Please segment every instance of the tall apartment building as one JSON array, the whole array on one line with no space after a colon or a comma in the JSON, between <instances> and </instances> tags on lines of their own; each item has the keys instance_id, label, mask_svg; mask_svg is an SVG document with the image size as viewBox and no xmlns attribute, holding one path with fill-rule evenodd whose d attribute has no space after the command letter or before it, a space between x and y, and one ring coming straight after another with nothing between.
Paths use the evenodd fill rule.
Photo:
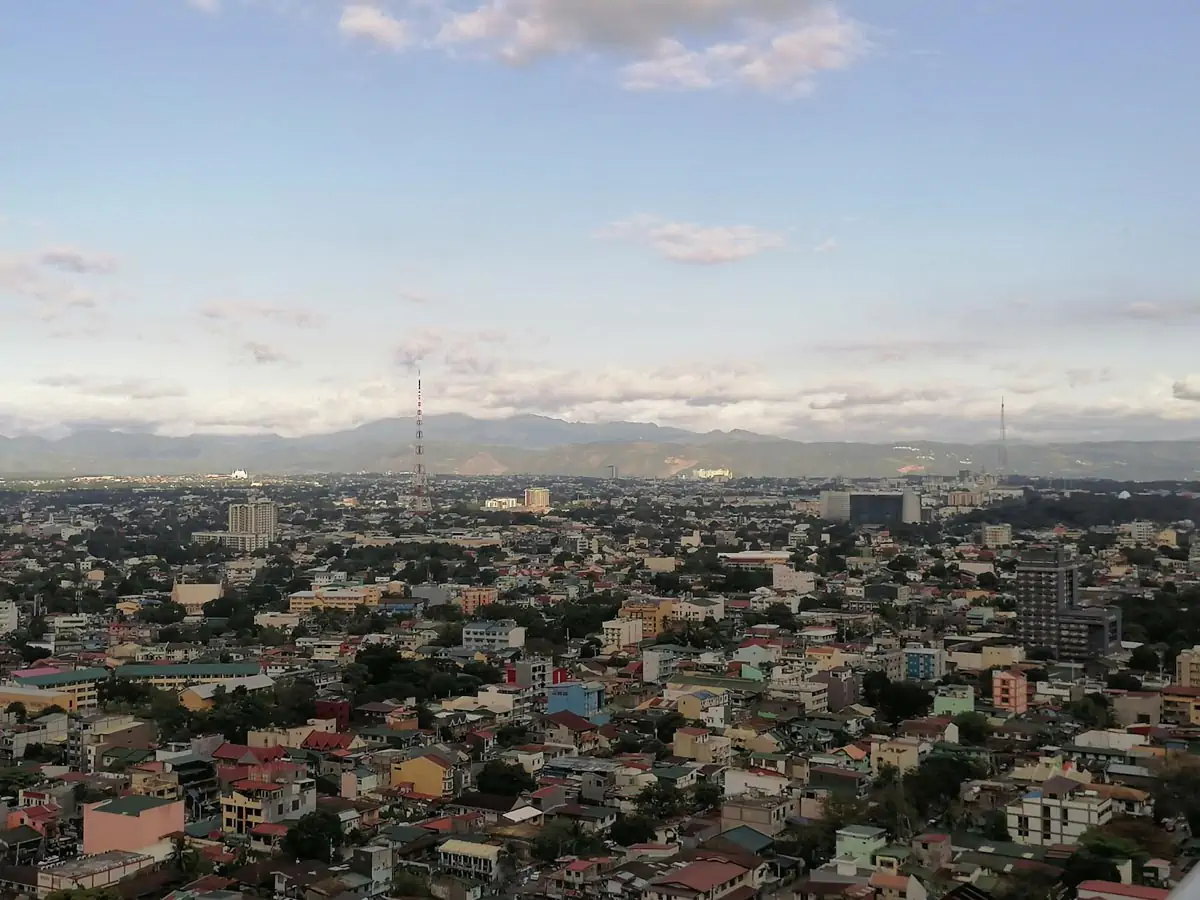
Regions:
<instances>
[{"instance_id":1,"label":"tall apartment building","mask_svg":"<svg viewBox=\"0 0 1200 900\"><path fill-rule=\"evenodd\" d=\"M921 496L915 492L887 493L831 491L823 491L820 496L820 517L832 521L848 521L855 526L912 524L921 522Z\"/></svg>"},{"instance_id":2,"label":"tall apartment building","mask_svg":"<svg viewBox=\"0 0 1200 900\"><path fill-rule=\"evenodd\" d=\"M16 604L10 600L0 602L0 635L10 634L18 629L20 624L19 610Z\"/></svg>"},{"instance_id":3,"label":"tall apartment building","mask_svg":"<svg viewBox=\"0 0 1200 900\"><path fill-rule=\"evenodd\" d=\"M656 639L662 631L666 630L667 623L673 616L675 605L674 601L668 598L659 598L644 596L630 597L624 601L618 614L619 618L629 618L641 621L643 639Z\"/></svg>"},{"instance_id":4,"label":"tall apartment building","mask_svg":"<svg viewBox=\"0 0 1200 900\"><path fill-rule=\"evenodd\" d=\"M980 528L980 546L987 548L994 548L1006 546L1012 543L1012 526L1009 524L985 525Z\"/></svg>"},{"instance_id":5,"label":"tall apartment building","mask_svg":"<svg viewBox=\"0 0 1200 900\"><path fill-rule=\"evenodd\" d=\"M544 488L529 488L524 491L524 505L526 509L534 511L543 511L550 509L550 493L548 489Z\"/></svg>"},{"instance_id":6,"label":"tall apartment building","mask_svg":"<svg viewBox=\"0 0 1200 900\"><path fill-rule=\"evenodd\" d=\"M1176 659L1175 684L1184 687L1200 687L1200 644L1190 649L1181 650Z\"/></svg>"},{"instance_id":7,"label":"tall apartment building","mask_svg":"<svg viewBox=\"0 0 1200 900\"><path fill-rule=\"evenodd\" d=\"M278 505L273 501L263 498L257 498L246 503L230 505L228 513L228 529L230 533L264 535L271 539L276 537L278 529Z\"/></svg>"},{"instance_id":8,"label":"tall apartment building","mask_svg":"<svg viewBox=\"0 0 1200 900\"><path fill-rule=\"evenodd\" d=\"M1023 554L1018 565L1016 590L1018 635L1026 648L1041 647L1051 649L1059 660L1084 660L1107 654L1120 639L1120 614L1118 609L1107 607L1081 607L1079 600L1079 560L1073 551L1061 546L1044 546L1030 549Z\"/></svg>"}]
</instances>

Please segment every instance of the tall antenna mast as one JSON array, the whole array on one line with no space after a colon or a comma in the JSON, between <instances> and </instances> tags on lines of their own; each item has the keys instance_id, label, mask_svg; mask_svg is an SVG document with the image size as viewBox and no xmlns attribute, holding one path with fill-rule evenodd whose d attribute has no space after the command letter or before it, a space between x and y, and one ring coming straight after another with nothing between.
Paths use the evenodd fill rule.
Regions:
<instances>
[{"instance_id":1,"label":"tall antenna mast","mask_svg":"<svg viewBox=\"0 0 1200 900\"><path fill-rule=\"evenodd\" d=\"M1005 400L1002 396L1000 411L1000 434L999 461L1000 473L1002 476L1008 474L1009 461L1008 459L1005 406Z\"/></svg>"},{"instance_id":2,"label":"tall antenna mast","mask_svg":"<svg viewBox=\"0 0 1200 900\"><path fill-rule=\"evenodd\" d=\"M432 509L432 503L428 493L428 479L424 463L423 430L423 406L421 373L418 369L417 390L417 400L415 426L415 461L411 487L411 511L418 513L426 513Z\"/></svg>"}]
</instances>

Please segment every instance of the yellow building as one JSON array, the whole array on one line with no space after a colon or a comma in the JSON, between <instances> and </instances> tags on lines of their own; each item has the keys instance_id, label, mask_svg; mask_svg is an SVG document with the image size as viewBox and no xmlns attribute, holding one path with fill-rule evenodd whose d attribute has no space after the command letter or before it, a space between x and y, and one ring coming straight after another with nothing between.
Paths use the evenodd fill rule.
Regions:
<instances>
[{"instance_id":1,"label":"yellow building","mask_svg":"<svg viewBox=\"0 0 1200 900\"><path fill-rule=\"evenodd\" d=\"M70 711L95 709L99 704L99 685L110 677L108 670L103 668L81 668L76 670L52 672L16 677L16 685L23 688L30 688L59 695L68 695L73 706L66 706L60 702L56 704ZM55 705L47 702L46 706Z\"/></svg>"},{"instance_id":2,"label":"yellow building","mask_svg":"<svg viewBox=\"0 0 1200 900\"><path fill-rule=\"evenodd\" d=\"M289 595L289 611L293 613L309 613L322 609L330 609L351 613L361 607L378 607L384 593L380 587L373 585L363 585L351 587L320 588L310 591L300 591Z\"/></svg>"},{"instance_id":3,"label":"yellow building","mask_svg":"<svg viewBox=\"0 0 1200 900\"><path fill-rule=\"evenodd\" d=\"M878 775L884 767L894 767L900 775L917 769L923 756L922 749L928 749L928 745L923 745L921 741L904 738L899 738L888 741L871 741L871 770L873 775Z\"/></svg>"},{"instance_id":4,"label":"yellow building","mask_svg":"<svg viewBox=\"0 0 1200 900\"><path fill-rule=\"evenodd\" d=\"M36 714L51 706L57 706L68 712L76 712L78 708L75 692L12 685L0 686L0 706L5 708L12 703L21 703L30 714Z\"/></svg>"},{"instance_id":5,"label":"yellow building","mask_svg":"<svg viewBox=\"0 0 1200 900\"><path fill-rule=\"evenodd\" d=\"M641 620L643 640L656 638L665 630L668 622L674 615L675 603L669 599L644 597L627 599L622 605L618 617Z\"/></svg>"},{"instance_id":6,"label":"yellow building","mask_svg":"<svg viewBox=\"0 0 1200 900\"><path fill-rule=\"evenodd\" d=\"M1182 687L1200 687L1200 645L1189 649L1181 650L1176 658L1175 684Z\"/></svg>"},{"instance_id":7,"label":"yellow building","mask_svg":"<svg viewBox=\"0 0 1200 900\"><path fill-rule=\"evenodd\" d=\"M178 582L173 585L171 599L175 603L183 607L189 616L203 615L203 608L205 604L222 596L223 588L222 584L194 583L182 583Z\"/></svg>"},{"instance_id":8,"label":"yellow building","mask_svg":"<svg viewBox=\"0 0 1200 900\"><path fill-rule=\"evenodd\" d=\"M1164 722L1179 725L1200 726L1200 687L1191 686L1185 687L1170 686L1161 693L1162 711L1162 718Z\"/></svg>"},{"instance_id":9,"label":"yellow building","mask_svg":"<svg viewBox=\"0 0 1200 900\"><path fill-rule=\"evenodd\" d=\"M260 674L260 667L254 663L201 663L197 664L124 664L115 670L114 677L135 682L170 691L178 691L194 685L236 682Z\"/></svg>"},{"instance_id":10,"label":"yellow building","mask_svg":"<svg viewBox=\"0 0 1200 900\"><path fill-rule=\"evenodd\" d=\"M550 493L548 489L544 488L529 488L524 491L524 508L530 511L547 511L550 507Z\"/></svg>"},{"instance_id":11,"label":"yellow building","mask_svg":"<svg viewBox=\"0 0 1200 900\"><path fill-rule=\"evenodd\" d=\"M411 793L433 798L448 799L456 795L457 786L453 764L436 754L428 754L392 763L390 784L393 788L409 786Z\"/></svg>"}]
</instances>

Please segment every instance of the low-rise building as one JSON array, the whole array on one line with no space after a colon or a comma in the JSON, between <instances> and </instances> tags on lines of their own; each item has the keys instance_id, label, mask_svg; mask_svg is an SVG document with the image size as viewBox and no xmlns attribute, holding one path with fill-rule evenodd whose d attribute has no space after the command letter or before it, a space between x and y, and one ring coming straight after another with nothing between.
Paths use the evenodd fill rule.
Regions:
<instances>
[{"instance_id":1,"label":"low-rise building","mask_svg":"<svg viewBox=\"0 0 1200 900\"><path fill-rule=\"evenodd\" d=\"M185 809L183 800L140 795L130 795L87 805L83 809L83 853L87 855L103 853L116 850L134 853L145 853L161 858L166 856L164 850L172 835L184 832Z\"/></svg>"},{"instance_id":2,"label":"low-rise building","mask_svg":"<svg viewBox=\"0 0 1200 900\"><path fill-rule=\"evenodd\" d=\"M464 626L462 636L462 648L470 650L493 652L511 649L518 649L524 646L526 629L510 619L505 620L470 622Z\"/></svg>"},{"instance_id":3,"label":"low-rise building","mask_svg":"<svg viewBox=\"0 0 1200 900\"><path fill-rule=\"evenodd\" d=\"M1074 845L1085 831L1108 823L1113 817L1113 804L1111 798L1101 796L1086 785L1073 779L1057 776L1045 782L1040 789L1031 791L1006 807L1007 826L1012 840L1017 843L1033 846Z\"/></svg>"},{"instance_id":4,"label":"low-rise building","mask_svg":"<svg viewBox=\"0 0 1200 900\"><path fill-rule=\"evenodd\" d=\"M438 865L442 870L457 876L478 881L490 882L498 879L501 873L500 860L502 847L495 844L458 838L451 838L438 846Z\"/></svg>"}]
</instances>

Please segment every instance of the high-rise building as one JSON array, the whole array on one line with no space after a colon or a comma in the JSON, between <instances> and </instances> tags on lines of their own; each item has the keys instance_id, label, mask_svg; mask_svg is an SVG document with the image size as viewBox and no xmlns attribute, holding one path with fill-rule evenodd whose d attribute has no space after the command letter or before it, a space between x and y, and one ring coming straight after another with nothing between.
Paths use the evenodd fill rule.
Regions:
<instances>
[{"instance_id":1,"label":"high-rise building","mask_svg":"<svg viewBox=\"0 0 1200 900\"><path fill-rule=\"evenodd\" d=\"M1008 524L989 525L985 524L980 528L980 546L987 548L994 548L1006 546L1012 543L1012 526Z\"/></svg>"},{"instance_id":2,"label":"high-rise building","mask_svg":"<svg viewBox=\"0 0 1200 900\"><path fill-rule=\"evenodd\" d=\"M1084 660L1105 655L1120 641L1121 621L1119 609L1111 607L1081 607L1079 600L1079 575L1080 561L1073 551L1061 546L1034 547L1023 554L1018 565L1016 590L1018 635L1027 650L1036 647L1047 648L1061 660Z\"/></svg>"},{"instance_id":3,"label":"high-rise building","mask_svg":"<svg viewBox=\"0 0 1200 900\"><path fill-rule=\"evenodd\" d=\"M822 491L820 495L820 518L829 521L850 521L850 492L842 491Z\"/></svg>"},{"instance_id":4,"label":"high-rise building","mask_svg":"<svg viewBox=\"0 0 1200 900\"><path fill-rule=\"evenodd\" d=\"M278 528L278 505L272 501L264 498L257 498L245 503L230 505L228 516L228 529L230 533L263 535L272 539L276 536Z\"/></svg>"},{"instance_id":5,"label":"high-rise building","mask_svg":"<svg viewBox=\"0 0 1200 900\"><path fill-rule=\"evenodd\" d=\"M524 507L529 510L542 511L550 508L550 493L548 489L544 488L529 488L524 491Z\"/></svg>"},{"instance_id":6,"label":"high-rise building","mask_svg":"<svg viewBox=\"0 0 1200 900\"><path fill-rule=\"evenodd\" d=\"M1078 606L1080 560L1073 552L1062 546L1032 548L1023 554L1018 564L1016 587L1018 636L1028 649L1035 647L1048 648L1056 652L1059 644L1059 620L1062 613Z\"/></svg>"},{"instance_id":7,"label":"high-rise building","mask_svg":"<svg viewBox=\"0 0 1200 900\"><path fill-rule=\"evenodd\" d=\"M914 491L906 491L899 493L831 491L823 491L820 496L820 518L832 521L848 521L854 526L914 524L921 522L921 496Z\"/></svg>"},{"instance_id":8,"label":"high-rise building","mask_svg":"<svg viewBox=\"0 0 1200 900\"><path fill-rule=\"evenodd\" d=\"M1190 649L1182 649L1176 658L1175 684L1184 687L1200 687L1200 646L1196 646Z\"/></svg>"}]
</instances>

